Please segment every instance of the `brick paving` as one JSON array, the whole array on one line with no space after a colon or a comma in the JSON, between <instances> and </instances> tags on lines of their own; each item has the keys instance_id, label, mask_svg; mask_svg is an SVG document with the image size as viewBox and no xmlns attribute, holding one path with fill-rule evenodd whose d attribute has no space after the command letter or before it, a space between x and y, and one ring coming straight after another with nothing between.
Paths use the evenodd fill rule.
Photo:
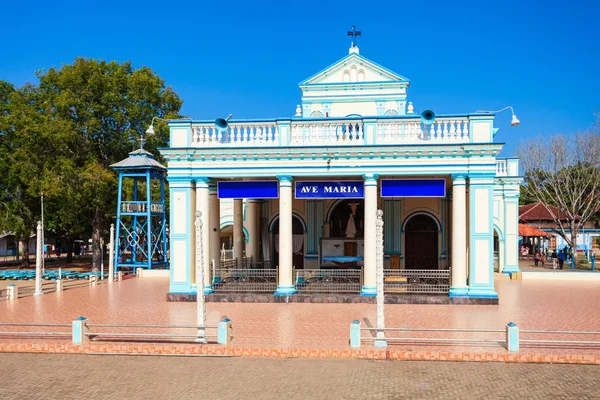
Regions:
<instances>
[{"instance_id":1,"label":"brick paving","mask_svg":"<svg viewBox=\"0 0 600 400\"><path fill-rule=\"evenodd\" d=\"M289 357L352 357L419 360L467 360L600 363L600 345L574 345L556 344L537 347L522 345L519 354L509 353L500 343L478 344L428 344L414 340L392 345L386 350L377 349L365 344L359 351L349 348L349 323L358 318L364 327L376 325L375 304L307 304L207 303L207 324L214 325L225 316L233 320L234 338L230 346L186 344L94 342L86 346L71 345L67 327L64 336L51 339L4 337L0 341L0 351L43 352L82 352L158 354L217 354ZM503 330L506 323L513 320L522 329L600 331L600 282L512 281L501 275L496 275L496 288L500 296L500 305L386 305L386 325L391 327L434 328L463 328ZM70 323L79 316L86 316L93 323L194 325L196 318L196 304L165 302L165 296L168 290L168 280L159 278L143 278L46 294L42 296L22 298L16 301L0 301L0 322ZM420 337L480 337L504 340L504 333L485 334L425 332ZM600 340L600 336L570 338L565 335L554 335L553 339ZM521 338L542 338L540 334L522 334ZM128 328L113 328L113 331L126 332ZM137 332L166 332L146 329ZM60 328L44 328L57 332ZM414 338L417 333L405 333Z\"/></svg>"},{"instance_id":2,"label":"brick paving","mask_svg":"<svg viewBox=\"0 0 600 400\"><path fill-rule=\"evenodd\" d=\"M580 365L437 362L386 362L363 360L220 358L117 356L0 354L2 395L3 399L19 399L30 398L34 392L37 399L73 398L118 399L172 398L177 399L324 399L596 399L600 398L600 366Z\"/></svg>"}]
</instances>

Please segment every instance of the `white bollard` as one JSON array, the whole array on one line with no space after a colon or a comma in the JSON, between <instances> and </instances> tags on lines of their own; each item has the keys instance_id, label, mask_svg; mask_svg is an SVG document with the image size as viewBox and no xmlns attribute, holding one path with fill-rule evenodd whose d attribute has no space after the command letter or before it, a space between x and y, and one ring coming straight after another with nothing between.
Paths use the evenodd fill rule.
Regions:
<instances>
[{"instance_id":1,"label":"white bollard","mask_svg":"<svg viewBox=\"0 0 600 400\"><path fill-rule=\"evenodd\" d=\"M63 283L62 279L57 279L55 282L57 292L61 292L63 289Z\"/></svg>"},{"instance_id":2,"label":"white bollard","mask_svg":"<svg viewBox=\"0 0 600 400\"><path fill-rule=\"evenodd\" d=\"M117 279L118 281L122 281L123 279L123 271L118 271L117 274Z\"/></svg>"},{"instance_id":3,"label":"white bollard","mask_svg":"<svg viewBox=\"0 0 600 400\"><path fill-rule=\"evenodd\" d=\"M10 300L14 300L18 299L18 288L15 284L11 284L7 286L8 294L8 299Z\"/></svg>"}]
</instances>

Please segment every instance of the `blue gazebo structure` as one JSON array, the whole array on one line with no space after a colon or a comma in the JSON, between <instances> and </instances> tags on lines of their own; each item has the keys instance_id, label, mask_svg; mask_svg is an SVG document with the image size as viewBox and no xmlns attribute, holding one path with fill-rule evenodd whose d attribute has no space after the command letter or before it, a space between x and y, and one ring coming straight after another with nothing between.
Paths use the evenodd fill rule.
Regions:
<instances>
[{"instance_id":1,"label":"blue gazebo structure","mask_svg":"<svg viewBox=\"0 0 600 400\"><path fill-rule=\"evenodd\" d=\"M134 272L139 268L151 269L156 268L168 268L168 244L165 205L165 176L167 168L154 159L152 154L143 149L143 140L142 147L130 153L128 158L110 166L119 172L118 195L114 268L116 272L120 270L130 270Z\"/></svg>"}]
</instances>

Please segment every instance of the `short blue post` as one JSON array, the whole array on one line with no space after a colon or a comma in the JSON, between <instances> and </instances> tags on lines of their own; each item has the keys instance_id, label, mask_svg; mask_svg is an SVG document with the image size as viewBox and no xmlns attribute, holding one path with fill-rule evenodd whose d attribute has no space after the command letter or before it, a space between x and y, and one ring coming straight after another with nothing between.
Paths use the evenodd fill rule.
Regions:
<instances>
[{"instance_id":1,"label":"short blue post","mask_svg":"<svg viewBox=\"0 0 600 400\"><path fill-rule=\"evenodd\" d=\"M594 262L595 264L595 257L594 253L592 253L591 260L591 270L594 271L595 269Z\"/></svg>"},{"instance_id":2,"label":"short blue post","mask_svg":"<svg viewBox=\"0 0 600 400\"><path fill-rule=\"evenodd\" d=\"M571 268L574 269L575 267L575 256L574 258L572 254L570 258L571 264Z\"/></svg>"},{"instance_id":3,"label":"short blue post","mask_svg":"<svg viewBox=\"0 0 600 400\"><path fill-rule=\"evenodd\" d=\"M361 327L360 322L359 320L355 320L351 323L350 328L350 346L353 348L360 348L361 342Z\"/></svg>"},{"instance_id":4,"label":"short blue post","mask_svg":"<svg viewBox=\"0 0 600 400\"><path fill-rule=\"evenodd\" d=\"M518 327L515 323L509 322L506 326L506 341L508 350L514 352L519 352L519 331Z\"/></svg>"},{"instance_id":5,"label":"short blue post","mask_svg":"<svg viewBox=\"0 0 600 400\"><path fill-rule=\"evenodd\" d=\"M89 329L87 323L88 319L82 316L72 322L72 342L75 344L82 344L87 343L89 339L87 333L88 335Z\"/></svg>"},{"instance_id":6,"label":"short blue post","mask_svg":"<svg viewBox=\"0 0 600 400\"><path fill-rule=\"evenodd\" d=\"M220 344L225 344L225 345L229 344L232 335L231 334L231 321L229 318L225 318L219 322L218 327L217 342Z\"/></svg>"}]
</instances>

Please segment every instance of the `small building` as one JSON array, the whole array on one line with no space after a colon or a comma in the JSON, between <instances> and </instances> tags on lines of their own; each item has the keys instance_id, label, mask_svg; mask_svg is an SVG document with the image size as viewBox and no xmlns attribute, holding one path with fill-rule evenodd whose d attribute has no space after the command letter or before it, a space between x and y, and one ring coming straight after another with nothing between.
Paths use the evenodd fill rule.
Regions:
<instances>
[{"instance_id":1,"label":"small building","mask_svg":"<svg viewBox=\"0 0 600 400\"><path fill-rule=\"evenodd\" d=\"M248 267L244 254L256 269L251 278L272 284L259 286L277 295L290 296L311 289L307 282L332 283L325 290L338 290L374 297L376 286L376 232L377 210L383 211L383 247L386 282L397 282L401 293L412 293L417 286L425 293L442 293L452 297L497 299L494 283L494 244L503 273L518 272L518 203L520 178L517 158L499 158L503 144L494 140L497 130L492 112L440 114L418 108L408 100L410 80L364 57L354 44L347 55L299 84L303 96L292 117L239 120L170 120L170 146L160 150L167 161L170 203L170 294L179 298L196 293L196 270L203 267L207 292L222 290L224 281L218 271L222 245L220 230L233 222L233 250L239 271ZM198 209L202 214L203 259L196 262L194 215ZM232 204L227 222L222 220L224 204ZM250 281L249 272L236 275Z\"/></svg>"},{"instance_id":2,"label":"small building","mask_svg":"<svg viewBox=\"0 0 600 400\"><path fill-rule=\"evenodd\" d=\"M520 237L520 245L529 247L529 254L535 254L536 251L546 251L551 254L554 250L559 250L569 246L559 232L557 225L552 216L552 214L559 217L565 227L565 232L567 236L570 234L570 228L565 215L552 205L548 205L552 213L540 202L519 206L519 223L538 229L551 235L549 238L535 237ZM583 253L587 256L589 250L593 249L597 255L599 248L600 229L596 225L594 221L588 220L583 225L577 239L577 251Z\"/></svg>"}]
</instances>

